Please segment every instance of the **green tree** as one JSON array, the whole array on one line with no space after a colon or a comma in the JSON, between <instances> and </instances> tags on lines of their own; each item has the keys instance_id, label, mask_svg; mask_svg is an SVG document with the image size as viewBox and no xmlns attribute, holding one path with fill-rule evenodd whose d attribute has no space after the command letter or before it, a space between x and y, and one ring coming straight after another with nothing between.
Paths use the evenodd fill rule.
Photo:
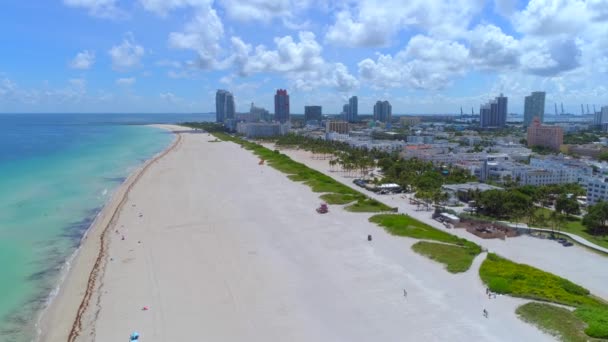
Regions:
<instances>
[{"instance_id":1,"label":"green tree","mask_svg":"<svg viewBox=\"0 0 608 342\"><path fill-rule=\"evenodd\" d=\"M582 222L584 226L588 229L589 233L596 235L604 235L608 234L608 202L600 202L595 205L589 207L587 214L583 218Z\"/></svg>"},{"instance_id":2,"label":"green tree","mask_svg":"<svg viewBox=\"0 0 608 342\"><path fill-rule=\"evenodd\" d=\"M568 215L576 215L580 214L580 207L578 202L574 196L568 197L567 195L563 194L557 198L555 206L555 210L560 213Z\"/></svg>"},{"instance_id":3,"label":"green tree","mask_svg":"<svg viewBox=\"0 0 608 342\"><path fill-rule=\"evenodd\" d=\"M608 151L604 151L600 153L598 157L598 160L603 161L608 161Z\"/></svg>"}]
</instances>

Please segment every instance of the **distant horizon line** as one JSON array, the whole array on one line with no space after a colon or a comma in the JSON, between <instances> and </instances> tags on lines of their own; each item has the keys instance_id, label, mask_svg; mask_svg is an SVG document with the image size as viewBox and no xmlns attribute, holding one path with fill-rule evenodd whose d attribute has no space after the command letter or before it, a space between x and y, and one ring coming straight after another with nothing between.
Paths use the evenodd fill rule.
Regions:
<instances>
[{"instance_id":1,"label":"distant horizon line","mask_svg":"<svg viewBox=\"0 0 608 342\"><path fill-rule=\"evenodd\" d=\"M50 115L63 114L86 115L163 115L216 115L216 112L75 112L0 112L0 115ZM460 117L461 113L425 113L399 114L393 113L392 116L451 116ZM546 116L576 116L595 115L592 113L587 113L583 114L577 113L565 113L563 114L545 113ZM507 113L511 116L523 116L523 113ZM322 114L325 116L336 116L343 115L340 113L336 113L332 114ZM468 114L461 115L467 117L480 115L476 112L474 115ZM304 113L291 113L290 115L304 116ZM360 114L357 115L368 116L373 116L373 113L364 114ZM238 112L235 114L249 114L244 112Z\"/></svg>"}]
</instances>

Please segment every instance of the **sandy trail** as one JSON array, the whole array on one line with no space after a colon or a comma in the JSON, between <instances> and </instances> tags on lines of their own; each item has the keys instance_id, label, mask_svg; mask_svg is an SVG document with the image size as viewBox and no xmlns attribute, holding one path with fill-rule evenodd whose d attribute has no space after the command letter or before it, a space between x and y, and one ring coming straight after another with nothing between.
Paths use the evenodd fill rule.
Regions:
<instances>
[{"instance_id":1,"label":"sandy trail","mask_svg":"<svg viewBox=\"0 0 608 342\"><path fill-rule=\"evenodd\" d=\"M136 329L142 334L142 341L441 341L513 341L544 341L553 339L516 318L514 311L524 301L506 297L489 300L476 272L483 256L475 259L475 267L463 274L451 275L439 265L411 251L412 239L393 237L366 220L370 215L349 213L333 205L327 215L316 214L314 210L321 200L308 187L291 181L283 174L267 166L259 166L256 156L230 142L211 143L212 137L201 133L183 133L179 146L147 170L130 193L110 236L107 264L99 279L103 285L94 292L79 341L121 341ZM490 319L481 317L484 308L490 312ZM366 239L368 233L375 237L371 243Z\"/></svg>"}]
</instances>

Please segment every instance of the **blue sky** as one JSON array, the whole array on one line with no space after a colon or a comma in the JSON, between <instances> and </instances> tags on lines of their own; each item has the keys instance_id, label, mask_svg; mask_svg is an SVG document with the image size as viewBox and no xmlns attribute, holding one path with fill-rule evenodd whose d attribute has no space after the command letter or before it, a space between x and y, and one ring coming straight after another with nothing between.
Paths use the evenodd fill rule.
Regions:
<instances>
[{"instance_id":1,"label":"blue sky","mask_svg":"<svg viewBox=\"0 0 608 342\"><path fill-rule=\"evenodd\" d=\"M246 111L251 101L272 110L273 93L278 88L289 89L292 113L301 113L306 104L321 104L325 113L337 113L349 96L358 95L361 113L370 113L375 100L390 100L396 114L455 113L462 107L467 112L502 92L510 98L509 112L522 112L524 95L535 90L547 90L547 111L551 112L554 102L563 102L566 110L579 114L581 103L608 106L608 1L604 0L336 0L57 0L34 1L5 0L0 13L2 56L0 60L0 112L213 112L215 89L222 88L234 92L238 111Z\"/></svg>"}]
</instances>

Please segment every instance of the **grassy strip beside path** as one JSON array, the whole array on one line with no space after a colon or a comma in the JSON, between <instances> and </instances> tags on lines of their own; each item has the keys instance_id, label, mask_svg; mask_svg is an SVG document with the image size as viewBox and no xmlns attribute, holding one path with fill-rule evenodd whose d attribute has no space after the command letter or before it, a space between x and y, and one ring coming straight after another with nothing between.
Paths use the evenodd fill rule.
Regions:
<instances>
[{"instance_id":1,"label":"grassy strip beside path","mask_svg":"<svg viewBox=\"0 0 608 342\"><path fill-rule=\"evenodd\" d=\"M383 227L392 235L403 236L417 239L432 240L444 243L442 244L427 242L419 242L411 247L414 251L446 265L448 271L452 273L464 272L469 269L474 258L481 253L481 247L477 244L435 228L419 221L407 215L393 214L381 214L372 216L369 220Z\"/></svg>"},{"instance_id":2,"label":"grassy strip beside path","mask_svg":"<svg viewBox=\"0 0 608 342\"><path fill-rule=\"evenodd\" d=\"M588 327L583 331L589 336L599 338L608 338L608 305L590 294L588 290L568 280L525 264L518 264L490 252L480 268L480 277L492 291L517 297L527 298L568 305L576 308L574 315L586 323Z\"/></svg>"},{"instance_id":3,"label":"grassy strip beside path","mask_svg":"<svg viewBox=\"0 0 608 342\"><path fill-rule=\"evenodd\" d=\"M344 209L354 212L386 212L391 210L392 208L376 200L368 198L363 194L341 183L326 175L292 159L276 150L273 151L261 145L219 131L207 130L218 139L225 141L230 141L240 145L244 148L251 151L262 159L270 166L288 175L291 180L301 182L309 186L313 192L326 193L320 197L330 204L347 204L356 201L356 203L349 205ZM208 125L204 124L198 125L188 125L189 127L207 129Z\"/></svg>"},{"instance_id":4,"label":"grassy strip beside path","mask_svg":"<svg viewBox=\"0 0 608 342\"><path fill-rule=\"evenodd\" d=\"M568 342L602 341L599 339L591 338L584 333L587 324L579 318L571 311L567 309L544 303L530 302L519 307L516 312L521 319L536 326L546 332L557 337L563 341Z\"/></svg>"},{"instance_id":5,"label":"grassy strip beside path","mask_svg":"<svg viewBox=\"0 0 608 342\"><path fill-rule=\"evenodd\" d=\"M420 241L413 245L412 249L416 252L440 263L446 265L446 270L451 273L458 273L467 271L470 267L474 259L480 252L476 249L463 247L459 246L440 243L436 243L424 241Z\"/></svg>"}]
</instances>

